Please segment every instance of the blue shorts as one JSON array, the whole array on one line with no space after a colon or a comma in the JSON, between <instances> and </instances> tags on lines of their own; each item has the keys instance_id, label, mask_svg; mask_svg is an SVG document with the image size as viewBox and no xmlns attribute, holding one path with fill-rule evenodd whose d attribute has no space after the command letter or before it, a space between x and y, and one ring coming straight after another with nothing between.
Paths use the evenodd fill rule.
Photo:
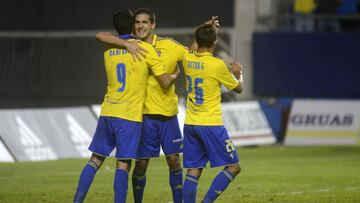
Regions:
<instances>
[{"instance_id":1,"label":"blue shorts","mask_svg":"<svg viewBox=\"0 0 360 203\"><path fill-rule=\"evenodd\" d=\"M96 154L104 156L109 156L112 151L116 146L116 152L115 157L118 159L136 159L136 155L138 148L141 134L141 130L142 126L140 122L131 121L119 118L103 116L100 116L94 136L92 141L89 147L89 150Z\"/></svg>"},{"instance_id":2,"label":"blue shorts","mask_svg":"<svg viewBox=\"0 0 360 203\"><path fill-rule=\"evenodd\" d=\"M239 162L238 156L235 148L232 142L229 138L227 131L224 126L204 126L188 125L184 125L184 154L183 152L184 160L184 168L205 168L208 161L210 161L210 166L213 167L226 166L235 164Z\"/></svg>"},{"instance_id":3,"label":"blue shorts","mask_svg":"<svg viewBox=\"0 0 360 203\"><path fill-rule=\"evenodd\" d=\"M144 115L143 120L143 130L137 156L138 159L145 158L158 157L160 153L160 146L161 144L163 152L168 156L169 155L177 154L182 152L183 145L183 141L178 122L177 116L170 117L158 115Z\"/></svg>"}]
</instances>

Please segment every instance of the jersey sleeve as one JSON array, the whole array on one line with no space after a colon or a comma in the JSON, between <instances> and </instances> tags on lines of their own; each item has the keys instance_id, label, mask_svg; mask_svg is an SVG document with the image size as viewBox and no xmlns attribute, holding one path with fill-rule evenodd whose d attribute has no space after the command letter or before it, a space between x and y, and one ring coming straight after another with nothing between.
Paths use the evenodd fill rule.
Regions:
<instances>
[{"instance_id":1,"label":"jersey sleeve","mask_svg":"<svg viewBox=\"0 0 360 203\"><path fill-rule=\"evenodd\" d=\"M146 58L145 57L145 61L149 66L149 67L153 72L155 76L157 76L166 73L165 67L160 58L157 54L155 49L151 45L144 42L139 44L142 47L148 52Z\"/></svg>"},{"instance_id":2,"label":"jersey sleeve","mask_svg":"<svg viewBox=\"0 0 360 203\"><path fill-rule=\"evenodd\" d=\"M186 54L189 50L189 48L185 46L184 46L180 43L172 39L170 39L172 43L172 49L174 52L176 56L178 62L181 62L184 58L185 52Z\"/></svg>"},{"instance_id":3,"label":"jersey sleeve","mask_svg":"<svg viewBox=\"0 0 360 203\"><path fill-rule=\"evenodd\" d=\"M222 61L220 61L219 64L219 66L216 72L216 76L215 76L220 83L221 83L227 88L231 90L235 88L239 85L239 82L235 77L230 71L226 64Z\"/></svg>"}]
</instances>

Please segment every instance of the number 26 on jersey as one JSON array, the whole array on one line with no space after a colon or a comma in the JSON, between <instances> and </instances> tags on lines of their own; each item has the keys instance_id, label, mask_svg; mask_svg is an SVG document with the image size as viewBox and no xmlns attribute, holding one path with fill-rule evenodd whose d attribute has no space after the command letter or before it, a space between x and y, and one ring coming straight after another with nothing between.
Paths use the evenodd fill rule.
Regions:
<instances>
[{"instance_id":1,"label":"number 26 on jersey","mask_svg":"<svg viewBox=\"0 0 360 203\"><path fill-rule=\"evenodd\" d=\"M195 88L195 103L198 104L203 104L204 100L203 99L203 89L199 86L204 83L204 82L203 78L195 78L193 81L193 78L189 76L186 76L186 79L188 83L187 91L189 95ZM194 83L194 88L193 86Z\"/></svg>"}]
</instances>

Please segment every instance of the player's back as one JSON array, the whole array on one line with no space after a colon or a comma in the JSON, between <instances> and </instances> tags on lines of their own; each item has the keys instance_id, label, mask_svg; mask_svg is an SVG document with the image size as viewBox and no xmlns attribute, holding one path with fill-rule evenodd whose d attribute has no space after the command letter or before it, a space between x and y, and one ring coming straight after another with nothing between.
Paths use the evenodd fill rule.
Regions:
<instances>
[{"instance_id":1,"label":"player's back","mask_svg":"<svg viewBox=\"0 0 360 203\"><path fill-rule=\"evenodd\" d=\"M129 120L141 122L142 120L142 115L143 105L145 97L147 80L148 76L149 68L152 68L156 70L164 71L162 63L151 45L145 43L141 43L140 46L151 52L145 60L135 62L132 57L125 49L113 48L114 47L107 49L104 53L104 61L107 79L107 92L105 96L101 111L101 116L106 116L117 117Z\"/></svg>"},{"instance_id":2,"label":"player's back","mask_svg":"<svg viewBox=\"0 0 360 203\"><path fill-rule=\"evenodd\" d=\"M186 76L186 85L188 94L187 101L187 108L185 124L196 125L222 125L221 104L221 84L224 84L227 88L231 89L235 88L238 84L237 80L232 75L224 62L220 59L213 57L211 53L207 52L202 53L191 52L185 55L183 62L184 71Z\"/></svg>"}]
</instances>

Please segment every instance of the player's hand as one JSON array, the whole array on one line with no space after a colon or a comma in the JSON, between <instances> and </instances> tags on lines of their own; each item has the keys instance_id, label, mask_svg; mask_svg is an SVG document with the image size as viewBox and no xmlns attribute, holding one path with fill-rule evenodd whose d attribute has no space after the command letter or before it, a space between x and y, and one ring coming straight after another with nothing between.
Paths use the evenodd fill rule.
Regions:
<instances>
[{"instance_id":1,"label":"player's hand","mask_svg":"<svg viewBox=\"0 0 360 203\"><path fill-rule=\"evenodd\" d=\"M212 25L216 32L219 32L220 26L220 25L219 21L218 16L212 16L210 20L206 21L204 24L208 25Z\"/></svg>"},{"instance_id":2,"label":"player's hand","mask_svg":"<svg viewBox=\"0 0 360 203\"><path fill-rule=\"evenodd\" d=\"M231 65L231 71L237 79L240 79L242 74L243 65L242 65L238 62L232 62Z\"/></svg>"},{"instance_id":3,"label":"player's hand","mask_svg":"<svg viewBox=\"0 0 360 203\"><path fill-rule=\"evenodd\" d=\"M170 80L172 80L172 81L176 79L180 74L180 69L177 65L175 72L174 73L170 75Z\"/></svg>"},{"instance_id":4,"label":"player's hand","mask_svg":"<svg viewBox=\"0 0 360 203\"><path fill-rule=\"evenodd\" d=\"M135 61L137 60L142 61L142 58L146 58L146 54L148 53L145 49L137 44L142 42L139 40L135 40L137 41L129 41L126 43L126 47L127 51L131 54L134 61Z\"/></svg>"}]
</instances>

